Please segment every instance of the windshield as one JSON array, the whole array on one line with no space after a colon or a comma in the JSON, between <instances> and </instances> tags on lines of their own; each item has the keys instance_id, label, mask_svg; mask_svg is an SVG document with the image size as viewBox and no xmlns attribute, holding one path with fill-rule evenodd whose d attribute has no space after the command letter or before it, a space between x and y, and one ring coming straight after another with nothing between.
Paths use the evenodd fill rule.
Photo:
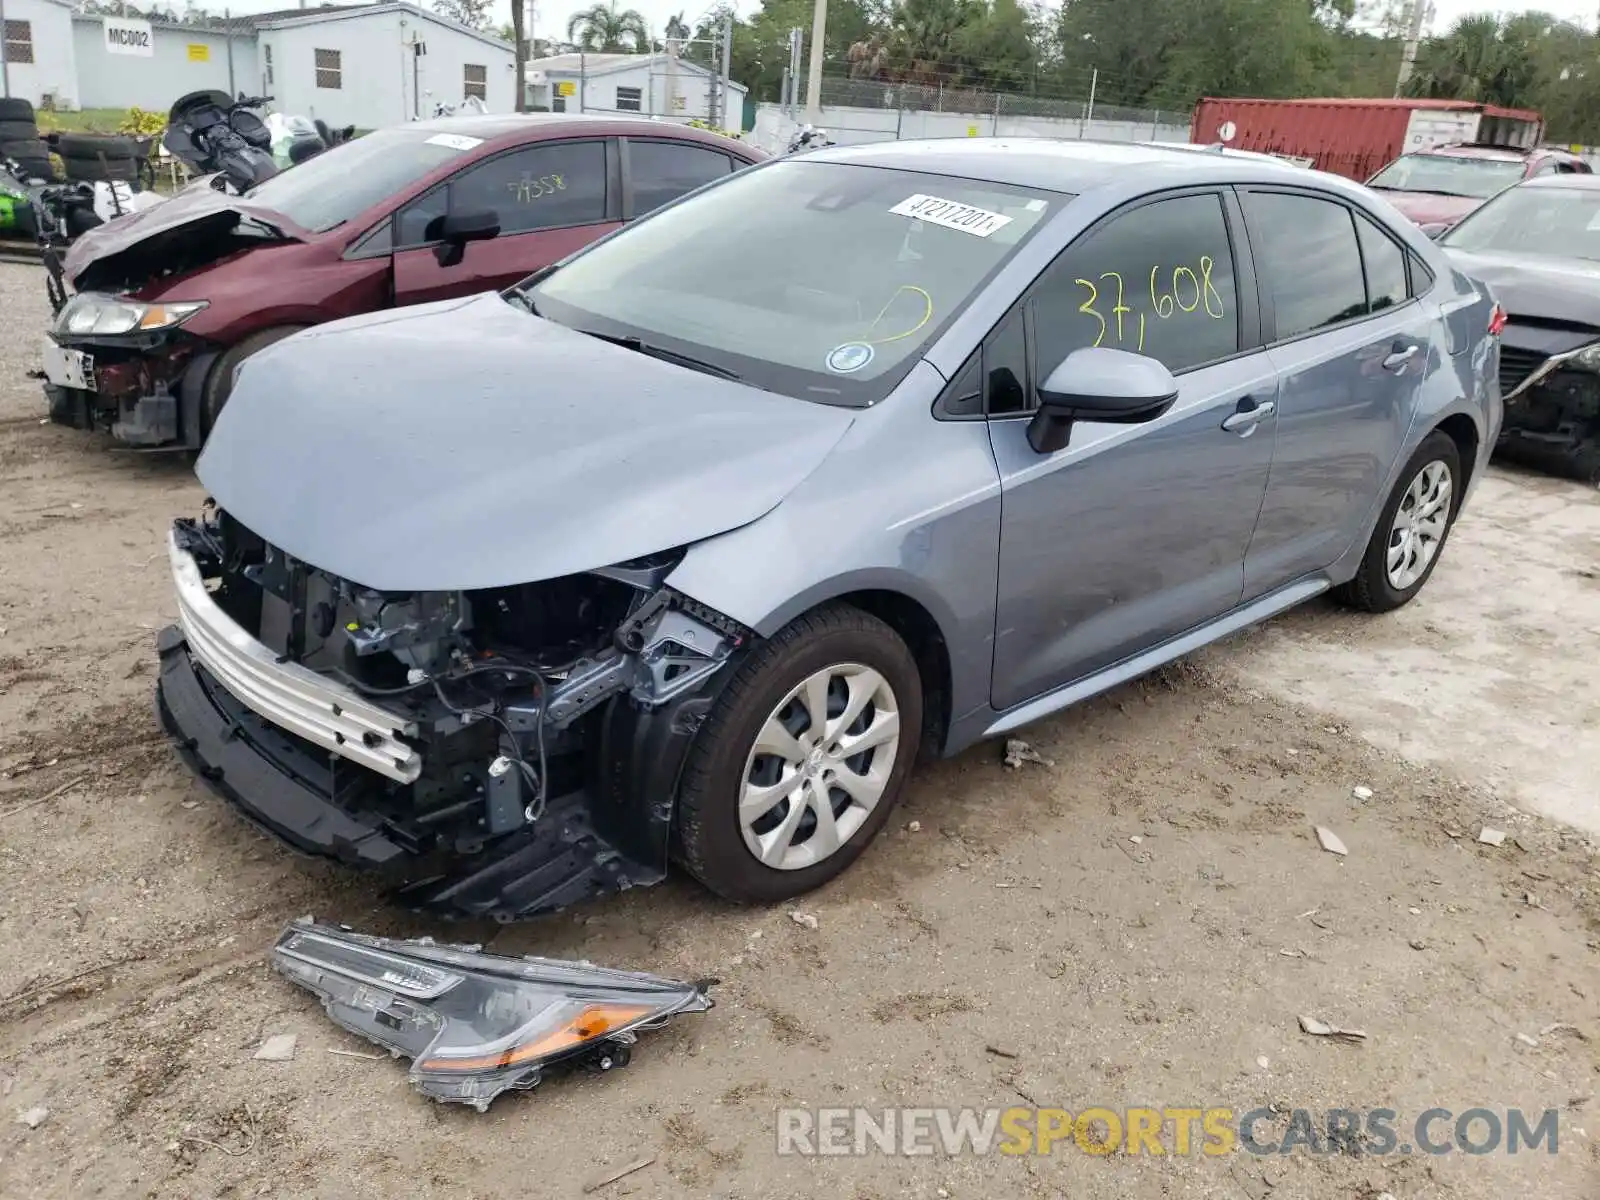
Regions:
<instances>
[{"instance_id":1,"label":"windshield","mask_svg":"<svg viewBox=\"0 0 1600 1200\"><path fill-rule=\"evenodd\" d=\"M275 210L303 229L320 232L336 227L425 176L435 168L477 147L482 139L409 127L399 127L374 132L338 145L268 179L244 194L247 199Z\"/></svg>"},{"instance_id":2,"label":"windshield","mask_svg":"<svg viewBox=\"0 0 1600 1200\"><path fill-rule=\"evenodd\" d=\"M1402 156L1370 179L1368 186L1379 189L1422 192L1485 199L1521 180L1525 170L1524 162L1518 161L1423 153Z\"/></svg>"},{"instance_id":3,"label":"windshield","mask_svg":"<svg viewBox=\"0 0 1600 1200\"><path fill-rule=\"evenodd\" d=\"M821 402L860 406L880 400L908 372L934 337L1067 196L1025 188L866 166L788 159L736 175L605 240L520 292L539 315L602 337L639 339L651 348L697 359L700 365L765 389Z\"/></svg>"},{"instance_id":4,"label":"windshield","mask_svg":"<svg viewBox=\"0 0 1600 1200\"><path fill-rule=\"evenodd\" d=\"M1510 188L1480 208L1438 240L1439 244L1468 252L1483 251L1547 255L1600 261L1600 191L1585 188L1536 186Z\"/></svg>"}]
</instances>

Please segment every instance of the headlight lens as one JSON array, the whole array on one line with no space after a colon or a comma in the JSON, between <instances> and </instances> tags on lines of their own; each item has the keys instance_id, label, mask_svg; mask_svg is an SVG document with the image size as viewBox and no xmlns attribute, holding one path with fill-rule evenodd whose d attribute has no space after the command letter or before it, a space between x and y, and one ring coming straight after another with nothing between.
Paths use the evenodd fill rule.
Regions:
<instances>
[{"instance_id":1,"label":"headlight lens","mask_svg":"<svg viewBox=\"0 0 1600 1200\"><path fill-rule=\"evenodd\" d=\"M176 327L209 305L206 301L145 303L96 293L82 293L72 297L56 320L56 332L75 336L96 335L112 336L155 331Z\"/></svg>"}]
</instances>

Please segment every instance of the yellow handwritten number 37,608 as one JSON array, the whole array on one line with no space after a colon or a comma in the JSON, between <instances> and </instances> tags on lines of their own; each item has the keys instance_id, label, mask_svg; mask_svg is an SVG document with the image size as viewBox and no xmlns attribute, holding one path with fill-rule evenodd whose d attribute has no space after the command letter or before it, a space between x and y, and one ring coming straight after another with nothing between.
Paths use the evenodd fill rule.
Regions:
<instances>
[{"instance_id":1,"label":"yellow handwritten number 37,608","mask_svg":"<svg viewBox=\"0 0 1600 1200\"><path fill-rule=\"evenodd\" d=\"M1202 311L1211 319L1221 319L1226 315L1222 300L1212 282L1213 259L1203 255L1199 260L1199 272L1183 266L1172 269L1169 289L1165 292L1158 291L1159 266L1152 266L1149 277L1150 305L1157 317L1166 320L1176 312L1191 313ZM1100 274L1100 281L1114 281L1116 290L1115 302L1110 309L1116 326L1115 342L1119 346L1126 342L1124 316L1137 311L1125 303L1125 287L1123 277L1115 271ZM1100 327L1092 346L1101 347L1110 329L1110 324L1097 306L1100 300L1100 288L1088 279L1078 278L1075 283L1088 290L1089 296L1079 307L1079 311L1095 318ZM1146 332L1146 313L1138 311L1137 350L1143 351Z\"/></svg>"}]
</instances>

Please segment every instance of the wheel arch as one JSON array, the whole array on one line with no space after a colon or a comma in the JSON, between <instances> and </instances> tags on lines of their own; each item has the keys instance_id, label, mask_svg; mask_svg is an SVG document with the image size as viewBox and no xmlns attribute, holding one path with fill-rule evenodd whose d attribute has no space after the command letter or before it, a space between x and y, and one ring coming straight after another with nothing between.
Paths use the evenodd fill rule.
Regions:
<instances>
[{"instance_id":1,"label":"wheel arch","mask_svg":"<svg viewBox=\"0 0 1600 1200\"><path fill-rule=\"evenodd\" d=\"M1435 430L1445 433L1456 445L1460 457L1463 479L1455 500L1458 510L1465 497L1470 486L1478 463L1478 456L1481 443L1481 433L1475 420L1468 413L1458 411L1445 417L1434 426Z\"/></svg>"},{"instance_id":2,"label":"wheel arch","mask_svg":"<svg viewBox=\"0 0 1600 1200\"><path fill-rule=\"evenodd\" d=\"M973 667L956 663L950 647L959 621L931 590L917 585L920 581L896 571L866 570L823 581L780 604L759 618L750 619L741 614L730 614L744 621L761 637L769 638L798 617L830 603L847 603L884 621L901 637L913 654L921 677L924 705L923 754L941 755L954 715L987 698L987 679L963 680L963 670L970 674ZM715 604L703 597L694 596L698 601ZM975 695L963 698L966 691L975 691Z\"/></svg>"}]
</instances>

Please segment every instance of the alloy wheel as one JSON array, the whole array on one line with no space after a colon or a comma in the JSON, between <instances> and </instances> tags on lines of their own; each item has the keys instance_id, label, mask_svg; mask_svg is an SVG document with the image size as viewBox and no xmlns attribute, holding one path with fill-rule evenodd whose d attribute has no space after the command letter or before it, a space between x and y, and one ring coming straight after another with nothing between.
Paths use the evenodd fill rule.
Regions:
<instances>
[{"instance_id":1,"label":"alloy wheel","mask_svg":"<svg viewBox=\"0 0 1600 1200\"><path fill-rule=\"evenodd\" d=\"M1423 466L1408 486L1391 526L1385 561L1388 582L1396 591L1403 592L1415 585L1423 576L1437 554L1448 528L1453 488L1450 468L1445 462L1436 460Z\"/></svg>"},{"instance_id":2,"label":"alloy wheel","mask_svg":"<svg viewBox=\"0 0 1600 1200\"><path fill-rule=\"evenodd\" d=\"M894 768L901 734L899 706L892 688L880 672L859 663L842 663L816 671L795 686L772 711L760 730L747 760L739 805L739 820L746 847L762 864L777 870L799 870L825 860L849 842L880 802Z\"/></svg>"}]
</instances>

